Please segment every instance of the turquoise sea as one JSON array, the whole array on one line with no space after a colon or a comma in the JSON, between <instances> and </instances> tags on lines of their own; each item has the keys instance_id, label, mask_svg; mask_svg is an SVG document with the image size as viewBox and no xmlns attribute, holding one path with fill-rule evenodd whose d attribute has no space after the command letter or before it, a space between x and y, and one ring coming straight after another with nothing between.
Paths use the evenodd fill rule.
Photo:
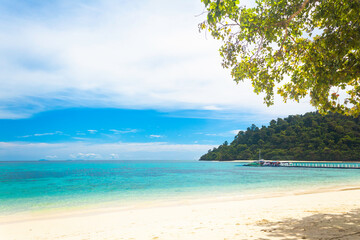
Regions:
<instances>
[{"instance_id":1,"label":"turquoise sea","mask_svg":"<svg viewBox=\"0 0 360 240\"><path fill-rule=\"evenodd\" d=\"M171 201L196 197L244 196L269 192L283 192L291 190L299 190L337 186L348 186L360 183L360 169L330 169L255 167L245 167L243 163L225 162L171 161L55 161L46 161L42 162L0 162L0 213L6 214L47 209L58 209L91 205L100 203L103 205L116 203L121 206L148 201Z\"/></svg>"}]
</instances>

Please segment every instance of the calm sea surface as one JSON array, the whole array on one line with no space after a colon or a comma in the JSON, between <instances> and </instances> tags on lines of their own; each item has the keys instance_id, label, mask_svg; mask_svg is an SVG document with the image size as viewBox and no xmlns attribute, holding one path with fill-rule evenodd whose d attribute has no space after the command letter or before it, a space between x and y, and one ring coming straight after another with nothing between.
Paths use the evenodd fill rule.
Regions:
<instances>
[{"instance_id":1,"label":"calm sea surface","mask_svg":"<svg viewBox=\"0 0 360 240\"><path fill-rule=\"evenodd\" d=\"M0 213L10 213L35 210L82 206L90 204L103 204L115 202L125 205L131 203L145 201L173 200L192 197L242 195L256 194L271 191L287 191L291 189L307 189L314 186L321 187L340 185L354 185L360 183L360 169L315 169L293 168L269 168L246 167L241 163L221 162L173 161L65 161L63 162L0 162Z\"/></svg>"}]
</instances>

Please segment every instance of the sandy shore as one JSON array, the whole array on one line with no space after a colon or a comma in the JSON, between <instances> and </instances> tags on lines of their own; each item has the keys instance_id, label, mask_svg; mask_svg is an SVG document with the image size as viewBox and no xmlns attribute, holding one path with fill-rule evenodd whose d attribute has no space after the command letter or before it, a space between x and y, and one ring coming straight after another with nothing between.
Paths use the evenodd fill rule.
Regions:
<instances>
[{"instance_id":1,"label":"sandy shore","mask_svg":"<svg viewBox=\"0 0 360 240\"><path fill-rule=\"evenodd\" d=\"M70 210L62 212L51 212L20 214L0 216L0 239L7 240L17 239L21 240L44 239L142 239L192 239L206 240L245 239L360 239L360 190L355 188L335 189L319 192L290 193L280 196L269 195L250 199L220 199L204 199L196 201L182 201L154 206L145 205L130 209L123 209L118 207L75 210Z\"/></svg>"}]
</instances>

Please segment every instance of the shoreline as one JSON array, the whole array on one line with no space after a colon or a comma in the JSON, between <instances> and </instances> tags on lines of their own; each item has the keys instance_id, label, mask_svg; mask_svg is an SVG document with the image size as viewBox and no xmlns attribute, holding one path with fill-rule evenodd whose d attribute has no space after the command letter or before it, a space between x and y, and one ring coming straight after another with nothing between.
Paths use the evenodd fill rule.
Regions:
<instances>
[{"instance_id":1,"label":"shoreline","mask_svg":"<svg viewBox=\"0 0 360 240\"><path fill-rule=\"evenodd\" d=\"M315 214L345 214L360 209L360 185L354 185L331 187L319 187L312 189L282 193L272 192L261 195L248 196L242 199L241 196L208 198L184 199L139 205L128 208L117 206L99 207L84 209L70 209L60 212L31 212L19 214L0 216L0 236L4 239L31 239L54 239L58 237L62 239L184 239L257 239L266 236L268 232L260 230L267 224L271 222L283 221L285 219L304 219Z\"/></svg>"},{"instance_id":2,"label":"shoreline","mask_svg":"<svg viewBox=\"0 0 360 240\"><path fill-rule=\"evenodd\" d=\"M49 207L47 206L35 208L35 209L12 212L0 212L0 224L7 223L9 218L18 218L24 216L31 216L29 220L33 219L34 215L38 219L45 219L49 217L53 218L59 216L86 213L95 213L111 209L117 211L152 208L157 207L162 207L197 204L236 201L241 201L279 197L283 197L297 195L304 195L316 193L337 192L355 190L360 190L360 181L357 181L350 184L338 183L324 183L317 185L309 185L283 186L279 188L264 188L242 191L240 192L232 190L221 192L212 193L208 192L189 192L184 194L180 194L176 197L172 196L156 198L153 196L141 199L135 198L130 201L130 199L124 200L107 200L101 201L97 200L93 202L65 205L53 206ZM22 219L23 221L27 219Z\"/></svg>"}]
</instances>

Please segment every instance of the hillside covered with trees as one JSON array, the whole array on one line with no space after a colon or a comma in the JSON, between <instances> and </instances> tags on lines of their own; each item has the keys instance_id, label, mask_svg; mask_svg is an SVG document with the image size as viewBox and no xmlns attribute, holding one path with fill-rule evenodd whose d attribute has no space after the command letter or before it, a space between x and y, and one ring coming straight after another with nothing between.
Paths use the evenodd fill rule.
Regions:
<instances>
[{"instance_id":1,"label":"hillside covered with trees","mask_svg":"<svg viewBox=\"0 0 360 240\"><path fill-rule=\"evenodd\" d=\"M261 150L261 158L271 160L298 160L321 161L360 161L360 117L355 118L338 114L330 113L323 115L314 112L301 115L294 115L283 119L279 118L270 122L269 126L263 126L259 128L254 124L245 131L240 131L229 145L227 141L217 148L210 150L199 159L201 160L231 160L240 159L247 160L258 159L259 150Z\"/></svg>"}]
</instances>

